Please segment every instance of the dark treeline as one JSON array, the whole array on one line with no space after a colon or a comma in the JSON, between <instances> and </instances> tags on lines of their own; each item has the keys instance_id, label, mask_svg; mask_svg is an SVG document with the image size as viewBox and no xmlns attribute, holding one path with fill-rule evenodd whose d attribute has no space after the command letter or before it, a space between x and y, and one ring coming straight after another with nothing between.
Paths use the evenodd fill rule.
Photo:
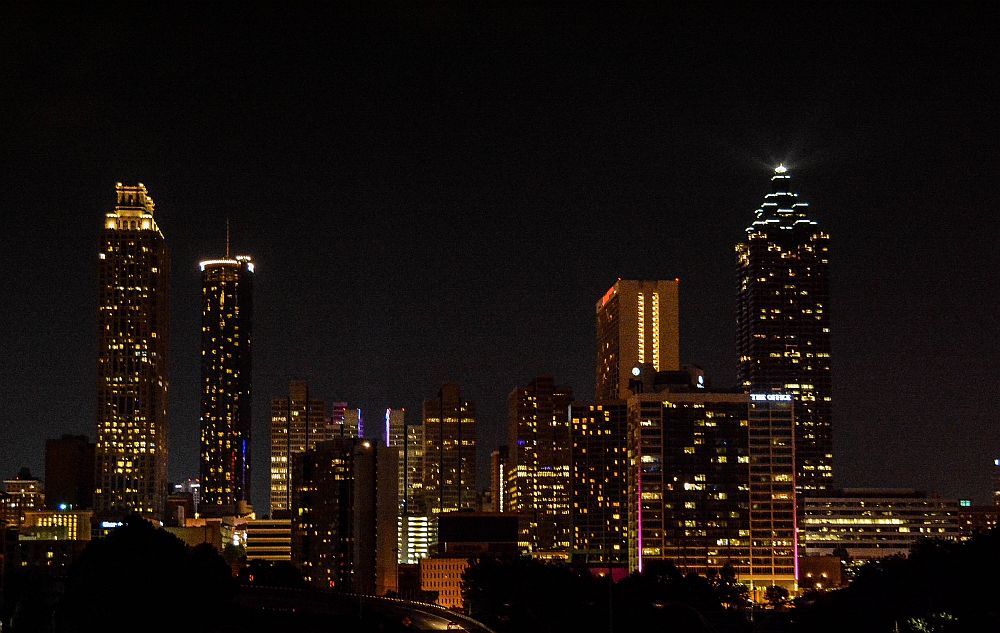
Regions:
<instances>
[{"instance_id":1,"label":"dark treeline","mask_svg":"<svg viewBox=\"0 0 1000 633\"><path fill-rule=\"evenodd\" d=\"M908 558L893 557L864 566L849 587L833 591L808 594L796 600L794 608L748 609L745 586L739 584L729 568L708 578L681 574L670 564L652 566L609 587L605 579L564 564L544 563L527 559L500 561L485 559L476 561L464 575L464 592L473 616L502 633L537 633L568 630L584 632L620 631L725 632L765 630L810 633L876 632L881 633L969 633L1000 630L1000 532L995 531L964 542L926 541L916 546ZM779 605L782 601L779 592L767 592Z\"/></svg>"},{"instance_id":2,"label":"dark treeline","mask_svg":"<svg viewBox=\"0 0 1000 633\"><path fill-rule=\"evenodd\" d=\"M545 563L527 558L476 560L464 575L463 589L470 614L501 633L637 631L670 631L674 633L741 633L755 630L820 633L866 632L893 633L965 633L1000 630L1000 533L995 531L964 542L927 541L915 547L909 558L891 558L864 566L849 588L806 595L791 609L749 609L746 589L728 566L707 577L680 574L670 563L647 564L645 570L610 585L607 579L566 564ZM239 581L232 576L232 565L210 546L186 547L178 538L138 518L107 537L90 543L72 566L65 580L57 582L38 570L6 569L0 612L5 630L65 633L100 630L174 631L179 627L211 632L271 630L282 622L303 631L326 630L331 620L319 614L272 614L234 605L240 583L293 588L303 588L301 576L292 565L253 562L243 567ZM338 631L403 630L401 623L368 615L363 622L339 621Z\"/></svg>"},{"instance_id":3,"label":"dark treeline","mask_svg":"<svg viewBox=\"0 0 1000 633\"><path fill-rule=\"evenodd\" d=\"M586 570L565 564L541 562L527 558L500 560L485 558L476 561L463 575L463 593L472 616L502 633L511 632L535 633L562 631L586 632L668 630L678 633L747 629L746 588L737 583L731 568L725 568L711 579L696 575L682 575L671 563L648 564L642 574L633 574L609 587L609 581Z\"/></svg>"},{"instance_id":4,"label":"dark treeline","mask_svg":"<svg viewBox=\"0 0 1000 633\"><path fill-rule=\"evenodd\" d=\"M908 558L897 557L865 565L851 585L845 589L818 595L796 610L797 630L819 633L840 633L845 631L962 633L1000 631L1000 532L994 530L965 542L927 541L915 546Z\"/></svg>"}]
</instances>

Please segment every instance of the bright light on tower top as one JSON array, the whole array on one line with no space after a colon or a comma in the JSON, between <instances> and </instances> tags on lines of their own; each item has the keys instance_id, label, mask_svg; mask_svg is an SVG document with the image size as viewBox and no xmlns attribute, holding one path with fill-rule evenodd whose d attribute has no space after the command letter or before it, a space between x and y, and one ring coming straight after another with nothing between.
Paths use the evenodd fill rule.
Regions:
<instances>
[{"instance_id":1,"label":"bright light on tower top","mask_svg":"<svg viewBox=\"0 0 1000 633\"><path fill-rule=\"evenodd\" d=\"M786 173L788 170L783 164L779 164L774 170L775 173L780 174Z\"/></svg>"}]
</instances>

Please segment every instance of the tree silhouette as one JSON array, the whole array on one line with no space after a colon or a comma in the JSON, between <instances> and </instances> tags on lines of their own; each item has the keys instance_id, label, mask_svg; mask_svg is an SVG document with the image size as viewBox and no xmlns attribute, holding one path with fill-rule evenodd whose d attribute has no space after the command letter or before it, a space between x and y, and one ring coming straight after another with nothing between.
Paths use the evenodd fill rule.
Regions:
<instances>
[{"instance_id":1,"label":"tree silhouette","mask_svg":"<svg viewBox=\"0 0 1000 633\"><path fill-rule=\"evenodd\" d=\"M158 631L175 630L180 622L197 623L198 630L211 631L215 629L231 603L235 590L229 566L211 546L205 545L189 548L177 538L143 519L132 516L105 538L91 542L71 568L64 597L56 612L56 630L63 633L104 629Z\"/></svg>"}]
</instances>

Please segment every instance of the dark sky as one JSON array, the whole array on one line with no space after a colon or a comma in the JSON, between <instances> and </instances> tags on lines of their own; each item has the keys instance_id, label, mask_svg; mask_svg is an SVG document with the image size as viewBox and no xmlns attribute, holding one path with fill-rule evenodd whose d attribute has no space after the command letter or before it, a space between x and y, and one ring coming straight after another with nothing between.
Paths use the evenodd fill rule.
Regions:
<instances>
[{"instance_id":1,"label":"dark sky","mask_svg":"<svg viewBox=\"0 0 1000 633\"><path fill-rule=\"evenodd\" d=\"M94 435L97 235L116 181L146 183L172 253L171 478L197 474L199 259L223 253L227 215L237 250L256 257L255 501L266 500L268 406L293 377L309 378L316 393L371 410L405 405L413 418L443 380L457 381L480 408L481 461L498 440L510 389L549 372L585 399L593 396L594 303L617 278L681 278L682 358L704 366L719 387L734 382L735 244L767 188L771 166L783 160L832 239L836 476L840 484L914 487L986 501L993 455L1000 455L997 213L1000 208L996 33L986 7L870 3L856 6L779 4L586 14L575 7L494 9L424 3L416 10L318 12L203 3L170 3L97 13L46 12L30 3L8 3L0 12L0 203L3 232L0 327L0 474L27 465L42 473L44 439L68 432Z\"/></svg>"}]
</instances>

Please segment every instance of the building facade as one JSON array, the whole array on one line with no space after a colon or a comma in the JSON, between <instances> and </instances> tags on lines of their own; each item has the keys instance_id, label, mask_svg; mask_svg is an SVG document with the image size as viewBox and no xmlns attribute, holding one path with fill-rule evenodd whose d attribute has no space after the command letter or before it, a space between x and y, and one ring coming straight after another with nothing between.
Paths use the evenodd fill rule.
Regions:
<instances>
[{"instance_id":1,"label":"building facade","mask_svg":"<svg viewBox=\"0 0 1000 633\"><path fill-rule=\"evenodd\" d=\"M315 448L293 454L292 537L292 559L300 568L307 583L320 588L334 588L363 593L383 594L396 588L398 492L398 450L369 440L350 438L338 438L317 444Z\"/></svg>"},{"instance_id":2,"label":"building facade","mask_svg":"<svg viewBox=\"0 0 1000 633\"><path fill-rule=\"evenodd\" d=\"M60 438L46 440L45 457L45 473L46 507L52 510L81 509L92 509L95 484L95 444L82 435L64 435Z\"/></svg>"},{"instance_id":3,"label":"building facade","mask_svg":"<svg viewBox=\"0 0 1000 633\"><path fill-rule=\"evenodd\" d=\"M625 399L630 395L629 388L632 369L642 365L652 366L655 371L677 370L680 366L679 341L679 280L640 281L619 279L596 304L596 327L597 341L595 398L598 402Z\"/></svg>"},{"instance_id":4,"label":"building facade","mask_svg":"<svg viewBox=\"0 0 1000 633\"><path fill-rule=\"evenodd\" d=\"M539 376L525 387L516 389L508 397L508 440L510 463L508 470L507 502L508 511L523 515L525 519L526 532L520 539L524 547L532 556L546 558L568 556L570 544L570 485L571 451L569 409L573 399L571 388L556 385L551 376Z\"/></svg>"},{"instance_id":5,"label":"building facade","mask_svg":"<svg viewBox=\"0 0 1000 633\"><path fill-rule=\"evenodd\" d=\"M946 499L920 491L908 489L877 489L847 488L830 490L804 498L803 515L800 524L800 541L806 556L841 554L843 549L855 561L877 560L896 555L907 556L913 546L923 539L959 540L963 534L959 500Z\"/></svg>"},{"instance_id":6,"label":"building facade","mask_svg":"<svg viewBox=\"0 0 1000 633\"><path fill-rule=\"evenodd\" d=\"M628 517L627 512L627 444L628 410L625 401L607 401L603 403L572 403L571 415L571 561L592 567L624 568L628 563L627 542Z\"/></svg>"},{"instance_id":7,"label":"building facade","mask_svg":"<svg viewBox=\"0 0 1000 633\"><path fill-rule=\"evenodd\" d=\"M54 511L26 511L23 530L30 534L31 530L56 530L59 534L57 540L80 540L89 541L91 537L92 520L93 512L88 510L76 510Z\"/></svg>"},{"instance_id":8,"label":"building facade","mask_svg":"<svg viewBox=\"0 0 1000 633\"><path fill-rule=\"evenodd\" d=\"M330 440L343 434L344 424L337 428L336 421L327 417L325 401L312 397L307 381L291 381L288 396L272 398L271 411L271 451L270 455L271 483L270 500L272 517L287 518L291 507L291 463L292 455L315 447L318 442Z\"/></svg>"},{"instance_id":9,"label":"building facade","mask_svg":"<svg viewBox=\"0 0 1000 633\"><path fill-rule=\"evenodd\" d=\"M2 498L3 504L0 508L0 520L12 526L20 526L24 524L26 519L26 513L44 510L45 498L42 482L32 476L28 468L23 468L14 478L3 480L3 490L5 494Z\"/></svg>"},{"instance_id":10,"label":"building facade","mask_svg":"<svg viewBox=\"0 0 1000 633\"><path fill-rule=\"evenodd\" d=\"M274 562L291 561L291 519L258 519L245 522L246 533L245 550L248 560L260 560Z\"/></svg>"},{"instance_id":11,"label":"building facade","mask_svg":"<svg viewBox=\"0 0 1000 633\"><path fill-rule=\"evenodd\" d=\"M253 292L254 265L248 256L227 257L223 259L207 260L200 263L202 286L200 456L201 512L207 516L220 516L236 514L240 506L249 506L251 499Z\"/></svg>"},{"instance_id":12,"label":"building facade","mask_svg":"<svg viewBox=\"0 0 1000 633\"><path fill-rule=\"evenodd\" d=\"M459 386L455 384L446 384L439 391L437 398L425 400L423 404L424 454L424 480L423 487L426 511L435 514L456 511L462 509L472 510L476 508L476 403L462 399Z\"/></svg>"},{"instance_id":13,"label":"building facade","mask_svg":"<svg viewBox=\"0 0 1000 633\"><path fill-rule=\"evenodd\" d=\"M115 209L105 215L98 256L98 333L95 509L99 515L119 515L132 512L158 518L163 512L167 492L168 422L169 258L163 235L154 218L154 204L144 185L129 186L117 183Z\"/></svg>"},{"instance_id":14,"label":"building facade","mask_svg":"<svg viewBox=\"0 0 1000 633\"><path fill-rule=\"evenodd\" d=\"M833 481L832 398L829 304L829 235L820 228L808 205L792 191L788 170L780 165L771 177L772 189L758 209L742 243L736 246L739 282L737 319L738 379L744 391L755 393L789 393L795 397L797 484L800 495L830 487Z\"/></svg>"},{"instance_id":15,"label":"building facade","mask_svg":"<svg viewBox=\"0 0 1000 633\"><path fill-rule=\"evenodd\" d=\"M629 567L640 570L650 560L669 560L683 573L705 574L729 564L735 568L738 578L752 587L779 585L793 591L796 586L796 547L793 442L794 424L793 403L790 394L767 394L756 400L751 394L707 391L692 384L689 390L638 394L628 400L628 475Z\"/></svg>"}]
</instances>

